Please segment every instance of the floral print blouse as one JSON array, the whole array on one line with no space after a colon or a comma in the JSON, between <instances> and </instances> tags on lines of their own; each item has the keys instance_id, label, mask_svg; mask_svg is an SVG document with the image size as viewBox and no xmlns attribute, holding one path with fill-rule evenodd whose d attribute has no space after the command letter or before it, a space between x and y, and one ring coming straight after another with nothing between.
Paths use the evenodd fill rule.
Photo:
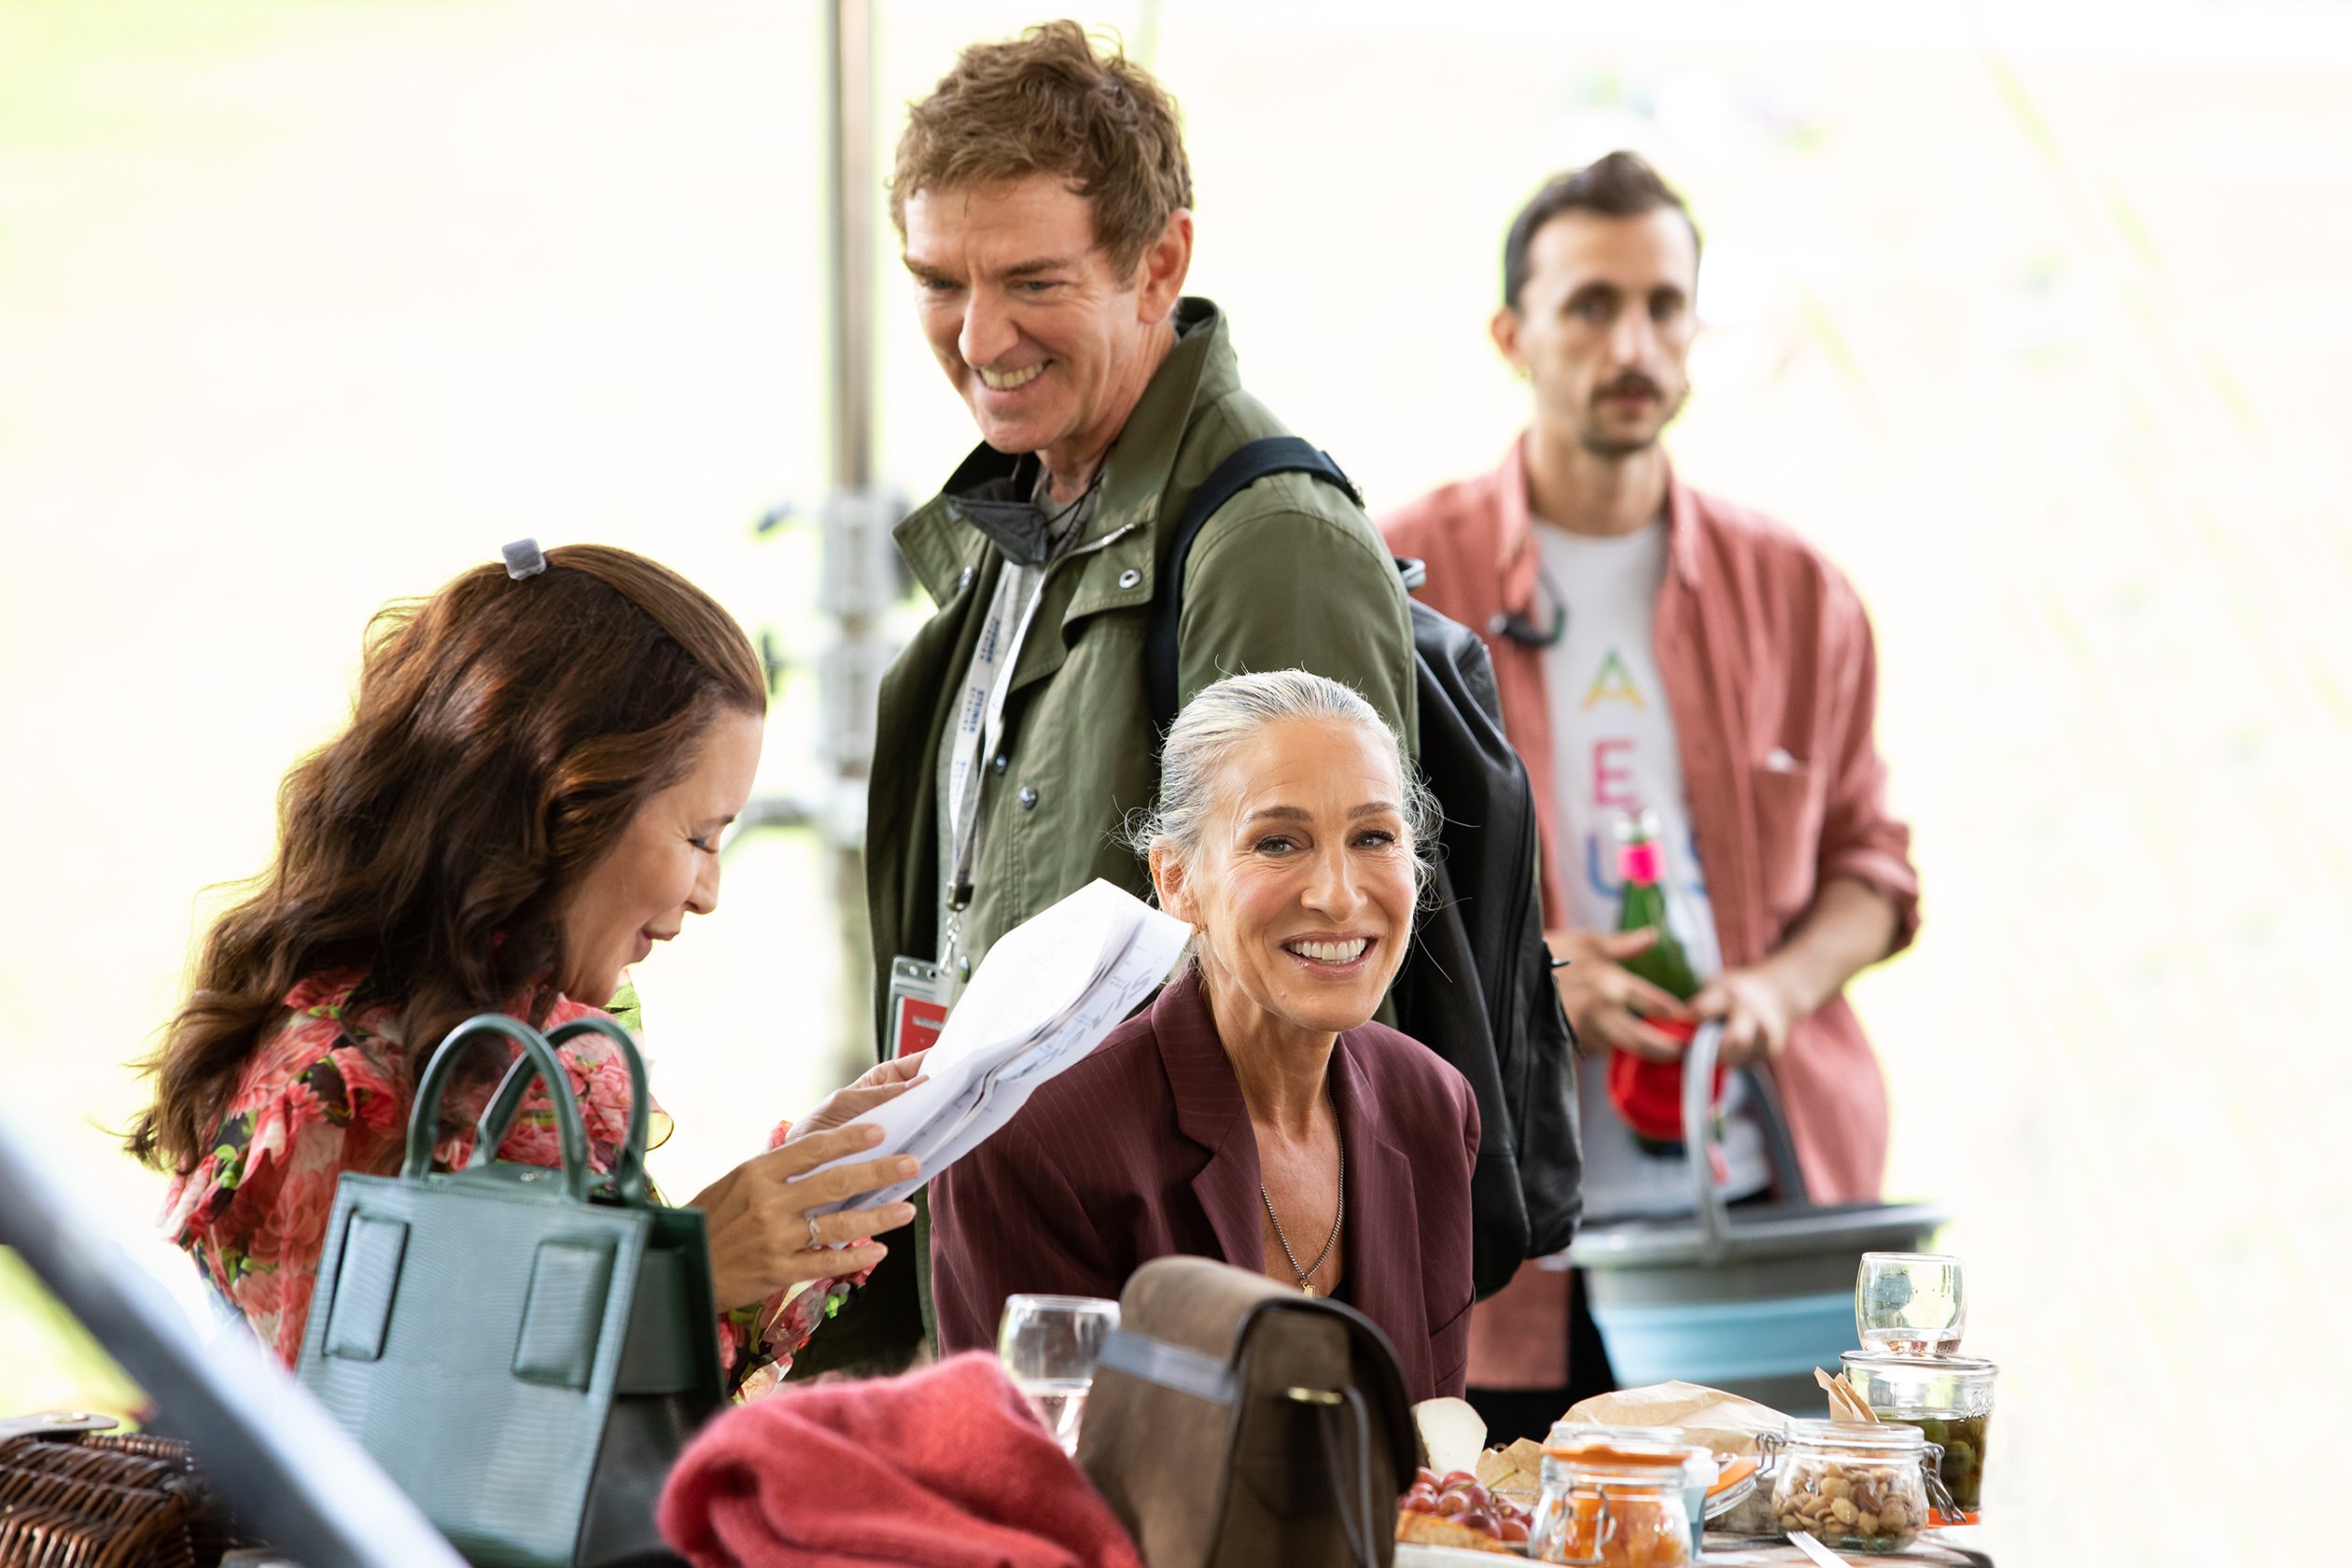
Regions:
<instances>
[{"instance_id":1,"label":"floral print blouse","mask_svg":"<svg viewBox=\"0 0 2352 1568\"><path fill-rule=\"evenodd\" d=\"M287 1015L249 1060L210 1146L194 1169L173 1182L165 1200L164 1234L191 1255L267 1347L290 1369L299 1357L338 1179L346 1170L390 1176L398 1171L404 1153L412 1094L395 1008L358 973L339 973L307 978L287 996ZM757 1305L723 1313L719 1327L721 1363L739 1397L772 1389L814 1330L864 1275L791 1287ZM584 1126L595 1169L609 1171L625 1141L630 1088L626 1065L608 1040L592 1034L558 1045ZM532 1087L497 1155L505 1160L553 1167L561 1161L553 1109L543 1084ZM600 1011L559 996L542 1027L547 1031ZM436 1148L436 1169L454 1169L470 1154L470 1130ZM652 1145L665 1141L671 1124L657 1105L650 1108ZM478 1113L491 1088L484 1083L468 1109ZM783 1141L789 1123L771 1134L770 1148Z\"/></svg>"}]
</instances>

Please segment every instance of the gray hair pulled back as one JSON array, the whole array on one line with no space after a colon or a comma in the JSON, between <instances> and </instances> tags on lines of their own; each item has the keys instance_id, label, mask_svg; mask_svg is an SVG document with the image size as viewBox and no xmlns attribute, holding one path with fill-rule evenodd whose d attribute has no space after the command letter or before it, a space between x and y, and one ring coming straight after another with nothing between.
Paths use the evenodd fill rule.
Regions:
<instances>
[{"instance_id":1,"label":"gray hair pulled back","mask_svg":"<svg viewBox=\"0 0 2352 1568\"><path fill-rule=\"evenodd\" d=\"M1140 856L1163 847L1188 861L1197 850L1220 803L1216 785L1226 762L1268 726L1295 720L1351 723L1380 738L1395 763L1404 797L1398 804L1412 840L1417 883L1426 885L1430 867L1429 855L1441 817L1435 798L1404 754L1400 739L1377 708L1349 686L1303 669L1229 676L1200 690L1175 718L1163 745L1160 792L1155 806L1129 819L1125 838Z\"/></svg>"}]
</instances>

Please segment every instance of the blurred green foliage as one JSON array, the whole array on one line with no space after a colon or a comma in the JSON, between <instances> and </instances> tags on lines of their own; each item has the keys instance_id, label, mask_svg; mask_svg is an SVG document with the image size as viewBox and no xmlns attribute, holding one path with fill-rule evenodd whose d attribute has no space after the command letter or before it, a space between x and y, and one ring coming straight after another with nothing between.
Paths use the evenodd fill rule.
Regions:
<instances>
[{"instance_id":1,"label":"blurred green foliage","mask_svg":"<svg viewBox=\"0 0 2352 1568\"><path fill-rule=\"evenodd\" d=\"M0 1417L62 1408L94 1410L129 1418L145 1407L146 1397L52 1295L14 1251L0 1247Z\"/></svg>"}]
</instances>

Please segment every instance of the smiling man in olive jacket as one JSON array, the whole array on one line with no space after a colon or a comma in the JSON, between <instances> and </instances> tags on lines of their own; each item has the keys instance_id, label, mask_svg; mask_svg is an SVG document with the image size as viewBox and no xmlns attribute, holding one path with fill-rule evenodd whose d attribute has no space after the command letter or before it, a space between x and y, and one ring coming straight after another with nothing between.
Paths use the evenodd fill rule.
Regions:
<instances>
[{"instance_id":1,"label":"smiling man in olive jacket","mask_svg":"<svg viewBox=\"0 0 2352 1568\"><path fill-rule=\"evenodd\" d=\"M1148 74L1066 21L966 50L931 95L914 106L897 152L891 199L925 335L985 441L895 536L915 577L939 607L888 673L880 695L865 851L883 1049L892 959L935 960L956 984L1004 932L1098 876L1148 898L1145 866L1119 842L1122 822L1157 791L1157 736L1146 667L1146 631L1155 600L1169 592L1169 534L1193 492L1232 451L1286 428L1242 388L1225 319L1211 301L1182 296L1192 248L1191 180L1173 101ZM1380 537L1345 493L1304 474L1262 478L1214 512L1197 538L1183 575L1178 699L1228 674L1299 666L1350 684L1414 744L1414 667L1407 598ZM930 1263L921 1220L804 1357L806 1367L881 1359L912 1344Z\"/></svg>"}]
</instances>

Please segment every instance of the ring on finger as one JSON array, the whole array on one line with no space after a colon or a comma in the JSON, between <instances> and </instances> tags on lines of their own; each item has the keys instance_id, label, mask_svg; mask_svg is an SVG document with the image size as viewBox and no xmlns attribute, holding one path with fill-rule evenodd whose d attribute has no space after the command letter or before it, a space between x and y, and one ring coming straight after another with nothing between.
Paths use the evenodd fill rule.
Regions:
<instances>
[{"instance_id":1,"label":"ring on finger","mask_svg":"<svg viewBox=\"0 0 2352 1568\"><path fill-rule=\"evenodd\" d=\"M820 1250L823 1244L819 1233L818 1219L814 1216L805 1216L808 1239L806 1250L811 1253Z\"/></svg>"}]
</instances>

